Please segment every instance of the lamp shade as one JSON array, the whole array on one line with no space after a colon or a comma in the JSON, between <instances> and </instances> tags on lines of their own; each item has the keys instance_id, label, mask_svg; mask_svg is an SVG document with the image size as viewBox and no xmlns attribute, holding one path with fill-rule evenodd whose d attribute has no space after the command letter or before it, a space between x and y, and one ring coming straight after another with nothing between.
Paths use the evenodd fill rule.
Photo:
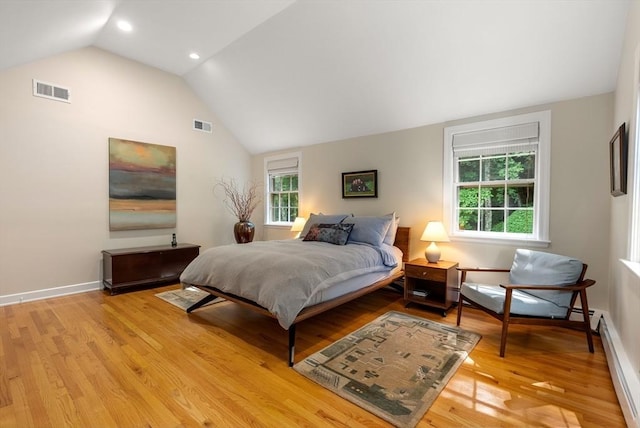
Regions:
<instances>
[{"instance_id":1,"label":"lamp shade","mask_svg":"<svg viewBox=\"0 0 640 428\"><path fill-rule=\"evenodd\" d=\"M442 223L437 221L432 221L427 224L425 229L421 238L419 238L423 241L434 242L449 242L449 238L446 232Z\"/></svg>"},{"instance_id":2,"label":"lamp shade","mask_svg":"<svg viewBox=\"0 0 640 428\"><path fill-rule=\"evenodd\" d=\"M293 224L290 230L294 232L298 232L302 231L306 222L306 219L302 217L296 217Z\"/></svg>"},{"instance_id":3,"label":"lamp shade","mask_svg":"<svg viewBox=\"0 0 640 428\"><path fill-rule=\"evenodd\" d=\"M420 240L431 242L425 251L425 257L429 263L437 263L440 259L441 252L435 243L438 242L449 242L449 238L441 222L433 221L428 223Z\"/></svg>"}]
</instances>

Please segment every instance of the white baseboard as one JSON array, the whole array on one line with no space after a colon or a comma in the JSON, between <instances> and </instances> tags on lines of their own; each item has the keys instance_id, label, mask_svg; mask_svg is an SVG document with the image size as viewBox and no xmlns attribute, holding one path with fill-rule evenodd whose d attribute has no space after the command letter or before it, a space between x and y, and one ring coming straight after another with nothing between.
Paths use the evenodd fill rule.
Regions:
<instances>
[{"instance_id":1,"label":"white baseboard","mask_svg":"<svg viewBox=\"0 0 640 428\"><path fill-rule=\"evenodd\" d=\"M599 331L599 328L600 324L604 311L603 311L599 309L595 309L590 315L591 327L592 331L597 332Z\"/></svg>"},{"instance_id":2,"label":"white baseboard","mask_svg":"<svg viewBox=\"0 0 640 428\"><path fill-rule=\"evenodd\" d=\"M611 376L618 399L628 427L640 428L640 375L635 372L629 360L613 322L608 312L603 312L600 327L600 332Z\"/></svg>"},{"instance_id":3,"label":"white baseboard","mask_svg":"<svg viewBox=\"0 0 640 428\"><path fill-rule=\"evenodd\" d=\"M598 332L599 326L603 311L599 309L590 309L589 312L590 322L592 332ZM574 321L583 321L582 309L580 307L576 307L570 315L570 319Z\"/></svg>"},{"instance_id":4,"label":"white baseboard","mask_svg":"<svg viewBox=\"0 0 640 428\"><path fill-rule=\"evenodd\" d=\"M74 294L102 289L102 285L101 281L94 281L92 282L84 283L41 290L32 291L7 295L0 295L0 306L3 306L44 299Z\"/></svg>"}]
</instances>

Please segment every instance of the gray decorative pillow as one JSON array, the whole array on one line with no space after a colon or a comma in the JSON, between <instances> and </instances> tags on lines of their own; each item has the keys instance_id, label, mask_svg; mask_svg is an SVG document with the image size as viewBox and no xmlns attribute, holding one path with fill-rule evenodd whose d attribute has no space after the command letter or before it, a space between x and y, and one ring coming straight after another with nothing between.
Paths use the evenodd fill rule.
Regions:
<instances>
[{"instance_id":1,"label":"gray decorative pillow","mask_svg":"<svg viewBox=\"0 0 640 428\"><path fill-rule=\"evenodd\" d=\"M345 245L353 228L353 224L345 224L339 223L337 224L313 224L310 228L308 233L303 238L304 241L316 241L325 242L337 245Z\"/></svg>"},{"instance_id":2,"label":"gray decorative pillow","mask_svg":"<svg viewBox=\"0 0 640 428\"><path fill-rule=\"evenodd\" d=\"M299 236L304 238L308 233L312 225L317 224L334 224L339 223L349 216L349 214L326 215L321 213L317 214L312 213L307 220L304 227Z\"/></svg>"}]
</instances>

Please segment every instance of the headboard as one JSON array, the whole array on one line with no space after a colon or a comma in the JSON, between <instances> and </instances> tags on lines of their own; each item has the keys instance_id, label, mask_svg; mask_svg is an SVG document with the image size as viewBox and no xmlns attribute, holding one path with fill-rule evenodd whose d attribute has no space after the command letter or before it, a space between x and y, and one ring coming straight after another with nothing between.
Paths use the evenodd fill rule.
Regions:
<instances>
[{"instance_id":1,"label":"headboard","mask_svg":"<svg viewBox=\"0 0 640 428\"><path fill-rule=\"evenodd\" d=\"M411 227L398 227L394 243L394 246L398 247L403 253L403 262L409 261L409 255L410 233Z\"/></svg>"}]
</instances>

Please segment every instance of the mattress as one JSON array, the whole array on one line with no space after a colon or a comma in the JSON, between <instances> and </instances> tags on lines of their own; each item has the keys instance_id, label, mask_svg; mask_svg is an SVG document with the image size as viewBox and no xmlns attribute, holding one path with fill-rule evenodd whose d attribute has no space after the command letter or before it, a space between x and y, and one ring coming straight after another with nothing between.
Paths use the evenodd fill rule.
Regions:
<instances>
[{"instance_id":1,"label":"mattress","mask_svg":"<svg viewBox=\"0 0 640 428\"><path fill-rule=\"evenodd\" d=\"M305 307L311 306L328 301L346 294L353 292L377 282L389 278L402 271L402 252L398 250L399 255L397 256L399 261L397 266L390 271L386 272L375 272L362 275L342 281L324 290L317 292L307 303Z\"/></svg>"}]
</instances>

